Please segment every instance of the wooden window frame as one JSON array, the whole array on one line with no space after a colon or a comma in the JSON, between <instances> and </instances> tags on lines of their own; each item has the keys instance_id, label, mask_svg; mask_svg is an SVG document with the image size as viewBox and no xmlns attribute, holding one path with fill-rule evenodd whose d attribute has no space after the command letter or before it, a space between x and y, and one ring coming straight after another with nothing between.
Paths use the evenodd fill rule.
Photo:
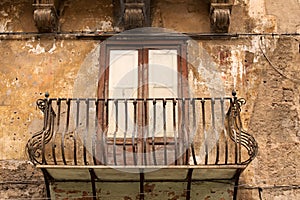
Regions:
<instances>
[{"instance_id":1,"label":"wooden window frame","mask_svg":"<svg viewBox=\"0 0 300 200\"><path fill-rule=\"evenodd\" d=\"M168 49L177 51L177 55L178 89L178 98L188 97L188 87L187 82L188 78L187 49L187 44L186 39L182 39L174 40L174 38L170 40L166 39L141 39L135 38L135 40L110 40L102 42L100 50L100 76L98 84L98 89L97 94L99 99L109 99L109 76L110 50L138 50L138 98L148 98L148 85L144 83L149 81L144 79L145 75L140 75L142 71L146 70L146 78L148 75L149 50L155 49L156 50L164 50ZM103 106L98 106L98 113L102 113L100 117L98 114L98 121L103 130L107 130L108 124L108 116L105 115ZM135 146L142 152L144 148L142 143L140 147L138 143L133 144L130 140L126 140L126 145L130 145ZM187 163L188 155L188 151L187 154L179 159L175 161L176 164ZM112 145L114 138L107 137L107 132L104 134L106 138L107 145ZM138 124L142 125L146 125L148 119L139 119ZM119 138L115 139L116 145L122 145L123 141ZM157 142L157 145L161 145L164 138L156 138ZM138 115L141 113L142 105L138 109ZM168 144L172 144L170 138L167 138ZM180 110L177 117L180 118ZM180 124L178 124L179 130L180 128ZM149 145L151 142L149 139ZM140 84L142 87L140 88Z\"/></svg>"}]
</instances>

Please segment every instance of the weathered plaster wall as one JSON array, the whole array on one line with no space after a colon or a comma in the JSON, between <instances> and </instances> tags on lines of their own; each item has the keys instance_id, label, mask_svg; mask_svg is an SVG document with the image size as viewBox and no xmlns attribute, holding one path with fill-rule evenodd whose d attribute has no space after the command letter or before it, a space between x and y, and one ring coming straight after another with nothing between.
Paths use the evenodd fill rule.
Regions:
<instances>
[{"instance_id":1,"label":"weathered plaster wall","mask_svg":"<svg viewBox=\"0 0 300 200\"><path fill-rule=\"evenodd\" d=\"M241 22L247 22L245 23L237 23L238 27L241 27L238 25L243 25L247 27L245 32L266 33L299 33L300 21L298 15L300 7L300 2L297 0L288 0L284 1L280 0L236 0L235 3L238 7L244 8L248 14L250 18L243 18L243 20L236 18ZM241 13L233 10L233 17L235 13ZM235 30L232 32L239 32L241 31Z\"/></svg>"},{"instance_id":2,"label":"weathered plaster wall","mask_svg":"<svg viewBox=\"0 0 300 200\"><path fill-rule=\"evenodd\" d=\"M31 1L27 0L16 0L14 1L1 1L0 4L0 32L13 32L11 31L29 32L36 31L34 24L32 13L33 13L33 9L31 5Z\"/></svg>"},{"instance_id":3,"label":"weathered plaster wall","mask_svg":"<svg viewBox=\"0 0 300 200\"><path fill-rule=\"evenodd\" d=\"M45 193L44 188L44 182L42 178L42 173L35 168L31 163L27 161L15 160L0 160L0 166L1 170L0 175L1 179L0 180L0 193L1 199L38 199L44 197Z\"/></svg>"},{"instance_id":4,"label":"weathered plaster wall","mask_svg":"<svg viewBox=\"0 0 300 200\"><path fill-rule=\"evenodd\" d=\"M209 6L206 0L199 1L195 0L162 0L164 1L157 0L153 0L153 6L152 17L153 19L152 26L157 27L162 27L170 29L179 32L187 33L188 32L194 33L199 32L210 32L209 11ZM188 22L184 22L184 21L188 19Z\"/></svg>"},{"instance_id":5,"label":"weathered plaster wall","mask_svg":"<svg viewBox=\"0 0 300 200\"><path fill-rule=\"evenodd\" d=\"M229 40L197 40L198 45L207 53L195 52L200 59L208 55L211 62L215 64L216 73L221 79L227 95L234 88L238 91L238 95L247 99L247 104L243 108L244 127L254 136L259 145L259 155L248 167L241 177L239 199L260 199L257 187L262 187L261 199L300 199L299 157L300 153L299 137L300 99L300 68L299 37L285 36L275 37L245 36L241 38ZM35 103L36 99L43 98L45 91L49 91L52 97L72 97L74 93L73 89L75 79L81 67L87 63L97 66L97 59L87 60L100 42L91 40L54 39L54 37L43 36L38 38L19 40L0 40L0 112L0 163L1 167L0 182L0 198L35 198L44 196L43 181L40 172L34 169L32 165L26 162L25 145L30 136L42 127L42 115L36 108ZM299 1L294 0L284 1L236 0L232 12L231 33L243 33L247 32L262 33L278 32L282 33L299 31ZM198 4L196 0L158 1L154 2L152 14L153 26L164 27L183 32L208 32L209 28L206 0ZM109 31L118 30L118 27L114 27L112 13L112 1L70 1L66 0L62 8L62 16L60 20L60 31ZM36 32L32 16L31 0L0 1L0 32ZM190 80L198 94L203 90L202 85L203 77L190 69ZM262 50L268 56L273 66L263 57Z\"/></svg>"},{"instance_id":6,"label":"weathered plaster wall","mask_svg":"<svg viewBox=\"0 0 300 200\"><path fill-rule=\"evenodd\" d=\"M265 0L265 2L266 14L274 17L276 20L278 24L278 32L283 33L299 33L300 31L300 20L298 16L299 14L300 4L299 0L289 0L285 1L277 0Z\"/></svg>"},{"instance_id":7,"label":"weathered plaster wall","mask_svg":"<svg viewBox=\"0 0 300 200\"><path fill-rule=\"evenodd\" d=\"M34 192L33 196L40 197L44 196L43 187L43 182L41 176L36 176L33 178L30 176L24 176L24 173L38 173L37 169L33 170L33 166L27 162L22 162L28 159L25 152L25 148L27 141L33 133L38 131L42 126L43 123L41 113L37 111L35 103L36 99L43 98L45 92L49 91L52 96L72 96L72 90L77 73L86 56L98 43L97 41L58 41L54 39L49 39L41 38L40 40L8 41L0 41L0 53L2 51L0 73L0 85L1 89L0 98L1 121L0 136L0 149L1 177L0 181L1 187L0 194L1 198L30 198Z\"/></svg>"},{"instance_id":8,"label":"weathered plaster wall","mask_svg":"<svg viewBox=\"0 0 300 200\"><path fill-rule=\"evenodd\" d=\"M99 1L89 0L84 1L78 0L68 0L64 1L61 7L61 16L60 21L61 27L60 25L60 30L65 32L82 31L86 31L90 32L99 31L110 32L114 31L113 24L113 7L112 0L103 0Z\"/></svg>"},{"instance_id":9,"label":"weathered plaster wall","mask_svg":"<svg viewBox=\"0 0 300 200\"><path fill-rule=\"evenodd\" d=\"M145 193L144 195L145 199L158 200L164 199L177 200L182 200L186 199L186 195L185 191L186 187L186 183L178 182L177 183L171 182L167 182L163 183L145 183ZM131 183L129 188L127 183L97 183L95 187L100 188L97 192L97 198L105 200L116 199L121 199L128 200L139 199L139 195L137 192L137 188L139 188L139 183L135 182ZM206 200L213 199L218 199L223 200L228 199L232 199L232 194L233 192L229 184L224 189L224 184L220 183L193 183L192 187L196 189L191 191L191 199L202 199ZM54 197L57 199L75 199L79 196L85 197L82 199L88 199L91 195L91 191L90 184L66 183L61 183L59 184L55 184L54 189L55 193ZM207 194L207 188L211 191ZM66 191L71 191L70 193L66 193ZM220 191L226 191L221 193ZM81 192L84 190L85 192Z\"/></svg>"},{"instance_id":10,"label":"weathered plaster wall","mask_svg":"<svg viewBox=\"0 0 300 200\"><path fill-rule=\"evenodd\" d=\"M1 149L6 148L2 152L1 159L23 159L25 155L23 147L24 147L28 138L28 134L37 131L35 124L31 126L31 122L35 120L41 116L36 110L35 100L44 96L44 94L47 90L53 97L60 96L72 96L72 90L77 73L86 56L95 46L99 42L91 41L61 41L44 39L38 40L16 41L1 41L0 51L4 53L1 59L1 86L2 90L1 95L1 102L0 107L3 114L1 117Z\"/></svg>"},{"instance_id":11,"label":"weathered plaster wall","mask_svg":"<svg viewBox=\"0 0 300 200\"><path fill-rule=\"evenodd\" d=\"M300 106L299 97L300 81L299 60L300 56L299 51L299 42L297 38L291 37L279 37L281 38L268 37L261 39L258 37L252 37L231 41L202 41L200 43L215 61L222 76L224 83L226 94L230 94L230 89L235 88L238 92L239 96L247 98L247 103L243 109L244 126L252 134L253 134L259 145L259 152L258 156L250 165L242 175L241 182L240 199L259 199L258 187L262 188L262 194L263 199L299 199L299 188L300 181L299 174L299 164L297 160L299 156L299 130L299 110ZM263 55L263 51L270 60L272 64L272 66ZM202 83L204 79L198 76L198 82Z\"/></svg>"},{"instance_id":12,"label":"weathered plaster wall","mask_svg":"<svg viewBox=\"0 0 300 200\"><path fill-rule=\"evenodd\" d=\"M262 191L264 198L269 199L299 199L299 186L300 182L299 175L299 164L297 160L299 156L299 105L299 76L299 56L298 41L292 38L280 38L266 49L267 53L273 64L276 70L262 58L260 64L263 68L261 74L262 82L257 89L257 97L253 103L254 106L251 114L248 128L254 134L260 145L260 151L257 158L244 174L244 181L248 181L252 178L252 184L267 188L272 185L291 186L298 186L298 190L292 190L280 188L275 189L271 188ZM274 47L273 51L269 49ZM288 196L286 193L290 193Z\"/></svg>"}]
</instances>

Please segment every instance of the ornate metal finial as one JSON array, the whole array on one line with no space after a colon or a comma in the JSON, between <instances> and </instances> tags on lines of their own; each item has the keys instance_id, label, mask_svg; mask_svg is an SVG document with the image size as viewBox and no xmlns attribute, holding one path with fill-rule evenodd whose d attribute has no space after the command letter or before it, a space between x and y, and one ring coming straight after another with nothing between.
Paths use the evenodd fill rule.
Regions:
<instances>
[{"instance_id":1,"label":"ornate metal finial","mask_svg":"<svg viewBox=\"0 0 300 200\"><path fill-rule=\"evenodd\" d=\"M50 95L49 92L45 92L45 98L49 98Z\"/></svg>"},{"instance_id":2,"label":"ornate metal finial","mask_svg":"<svg viewBox=\"0 0 300 200\"><path fill-rule=\"evenodd\" d=\"M237 93L235 90L232 90L232 96L235 97L236 97Z\"/></svg>"}]
</instances>

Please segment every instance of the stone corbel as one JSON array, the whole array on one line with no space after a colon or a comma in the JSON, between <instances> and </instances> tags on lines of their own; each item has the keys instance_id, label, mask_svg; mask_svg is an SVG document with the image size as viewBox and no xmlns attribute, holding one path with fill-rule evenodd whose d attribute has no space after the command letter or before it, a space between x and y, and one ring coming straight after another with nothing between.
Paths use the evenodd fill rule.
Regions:
<instances>
[{"instance_id":1,"label":"stone corbel","mask_svg":"<svg viewBox=\"0 0 300 200\"><path fill-rule=\"evenodd\" d=\"M227 0L211 0L210 7L210 16L211 28L213 32L226 33L228 32L228 30L230 23L231 17L231 12L233 4L231 1Z\"/></svg>"},{"instance_id":2,"label":"stone corbel","mask_svg":"<svg viewBox=\"0 0 300 200\"><path fill-rule=\"evenodd\" d=\"M58 23L59 17L58 9L60 4L60 0L34 0L33 5L34 11L33 16L35 23L36 26L39 32L53 32L57 31L58 27Z\"/></svg>"},{"instance_id":3,"label":"stone corbel","mask_svg":"<svg viewBox=\"0 0 300 200\"><path fill-rule=\"evenodd\" d=\"M121 4L121 14L123 19L124 25L125 30L142 27L150 26L150 0L120 0Z\"/></svg>"}]
</instances>

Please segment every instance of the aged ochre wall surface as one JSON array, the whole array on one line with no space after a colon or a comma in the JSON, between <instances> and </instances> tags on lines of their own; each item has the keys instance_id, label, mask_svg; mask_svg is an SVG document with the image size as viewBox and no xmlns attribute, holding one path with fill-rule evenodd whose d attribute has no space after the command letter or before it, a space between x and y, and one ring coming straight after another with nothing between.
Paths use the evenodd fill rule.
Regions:
<instances>
[{"instance_id":1,"label":"aged ochre wall surface","mask_svg":"<svg viewBox=\"0 0 300 200\"><path fill-rule=\"evenodd\" d=\"M223 39L201 40L196 41L202 51L196 52L189 52L191 56L201 59L209 55L209 60L216 66L210 77L205 77L207 82L213 83L214 73L221 78L226 94L230 95L232 89L236 89L239 97L244 97L248 103L243 107L242 114L245 129L254 136L259 145L259 154L243 172L240 180L239 199L251 199L255 200L264 199L300 199L299 187L300 183L299 165L300 147L299 141L300 133L300 39L299 35L288 35L284 33L300 33L300 2L296 0L235 0L231 17L230 33L260 33L256 35L244 35L227 40ZM17 39L12 37L0 39L0 153L0 197L4 199L31 198L45 197L42 174L28 160L25 150L26 143L33 133L40 130L43 124L41 112L36 109L35 100L42 98L47 90L52 97L72 97L77 92L73 91L75 80L81 68L87 65L98 66L98 60L90 57L98 56L97 51L100 41L63 38L45 35L38 37L29 37L24 34ZM208 1L190 0L154 0L152 7L152 26L166 28L185 33L200 33L209 32ZM61 9L60 28L61 32L84 31L95 31L104 32L119 31L113 20L113 5L111 0L97 1L65 0ZM33 11L30 0L2 0L0 4L0 32L37 32L32 15ZM196 94L201 96L203 79L200 69L189 67L189 80ZM259 35L265 33L278 33L273 35ZM269 60L265 58L264 53Z\"/></svg>"}]
</instances>

